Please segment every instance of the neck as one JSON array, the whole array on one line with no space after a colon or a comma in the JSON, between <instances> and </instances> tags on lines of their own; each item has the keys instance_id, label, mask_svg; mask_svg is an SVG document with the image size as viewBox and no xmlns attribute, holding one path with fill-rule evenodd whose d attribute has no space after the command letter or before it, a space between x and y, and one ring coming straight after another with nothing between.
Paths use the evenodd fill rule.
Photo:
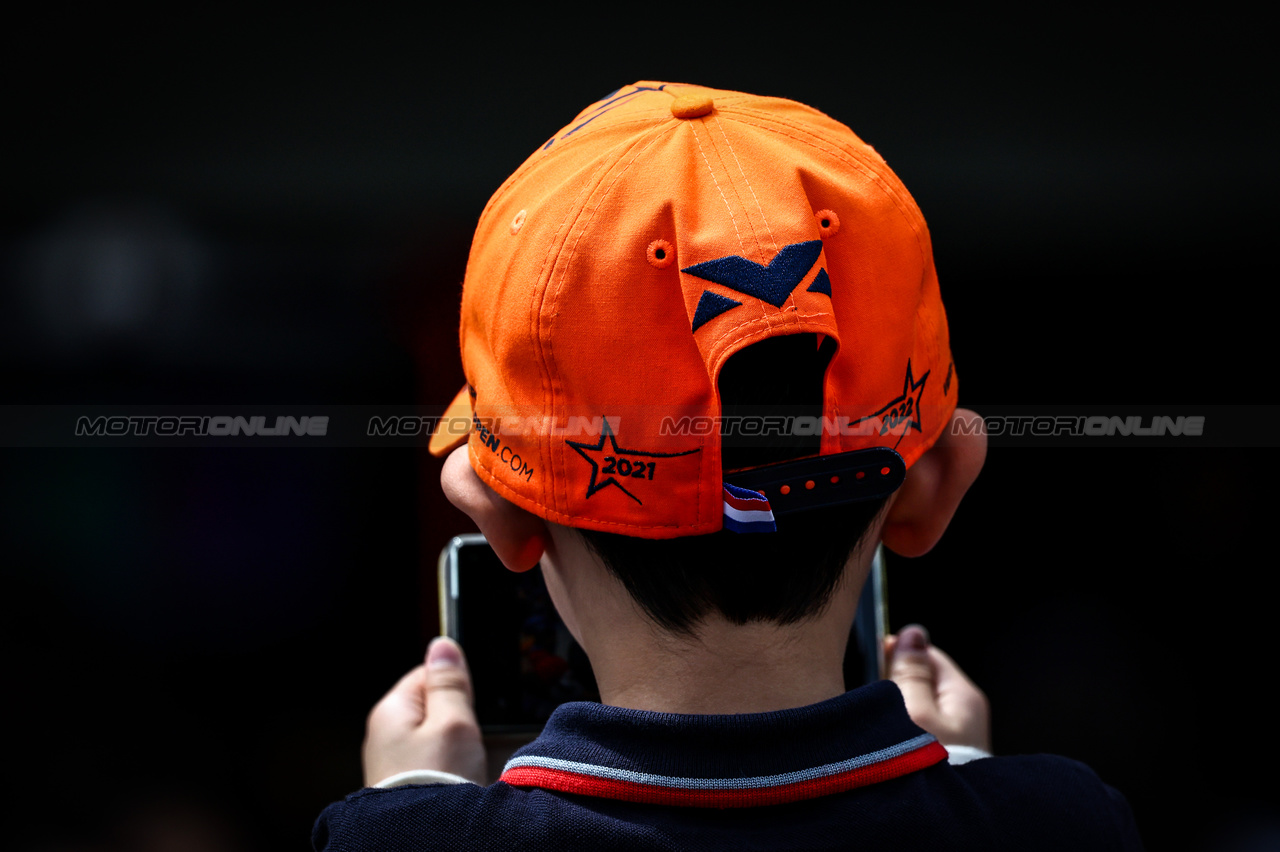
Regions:
<instances>
[{"instance_id":1,"label":"neck","mask_svg":"<svg viewBox=\"0 0 1280 852\"><path fill-rule=\"evenodd\" d=\"M843 660L861 586L869 567L870 556L849 566L830 603L820 613L798 624L751 623L737 626L717 615L702 620L691 637L673 634L656 626L642 611L619 582L589 554L576 547L581 539L556 534L553 548L543 560L543 572L557 609L590 658L603 703L624 708L684 714L733 714L763 712L805 706L836 697L844 692Z\"/></svg>"},{"instance_id":2,"label":"neck","mask_svg":"<svg viewBox=\"0 0 1280 852\"><path fill-rule=\"evenodd\" d=\"M648 626L617 641L594 642L595 651L590 654L604 704L652 711L691 714L729 714L764 712L814 704L844 693L842 665L849 625L842 629L820 616L803 624L783 626L761 623L734 625L720 617L703 621L694 638L673 637Z\"/></svg>"}]
</instances>

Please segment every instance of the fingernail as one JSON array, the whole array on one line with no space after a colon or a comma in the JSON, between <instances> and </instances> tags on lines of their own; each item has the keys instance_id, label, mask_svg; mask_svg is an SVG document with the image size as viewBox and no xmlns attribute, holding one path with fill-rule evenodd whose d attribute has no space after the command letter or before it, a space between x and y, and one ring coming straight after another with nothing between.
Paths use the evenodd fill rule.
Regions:
<instances>
[{"instance_id":1,"label":"fingernail","mask_svg":"<svg viewBox=\"0 0 1280 852\"><path fill-rule=\"evenodd\" d=\"M927 631L922 625L913 624L905 627L899 632L899 647L912 651L924 651L930 642Z\"/></svg>"},{"instance_id":2,"label":"fingernail","mask_svg":"<svg viewBox=\"0 0 1280 852\"><path fill-rule=\"evenodd\" d=\"M455 667L462 664L462 658L459 647L451 640L446 637L435 637L429 645L426 660L428 667Z\"/></svg>"}]
</instances>

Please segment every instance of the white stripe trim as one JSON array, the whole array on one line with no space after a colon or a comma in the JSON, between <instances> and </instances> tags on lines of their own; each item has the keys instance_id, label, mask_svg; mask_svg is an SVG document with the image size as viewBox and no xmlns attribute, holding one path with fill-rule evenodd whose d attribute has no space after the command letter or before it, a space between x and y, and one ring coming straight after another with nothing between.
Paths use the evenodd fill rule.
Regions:
<instances>
[{"instance_id":1,"label":"white stripe trim","mask_svg":"<svg viewBox=\"0 0 1280 852\"><path fill-rule=\"evenodd\" d=\"M725 502L724 504L724 514L733 519L742 522L774 521L775 519L771 510L766 509L760 510L744 510L738 509Z\"/></svg>"},{"instance_id":2,"label":"white stripe trim","mask_svg":"<svg viewBox=\"0 0 1280 852\"><path fill-rule=\"evenodd\" d=\"M774 775L737 778L694 778L658 775L534 755L513 758L504 766L504 771L525 766L559 770L589 776L648 785L684 789L751 789L780 786L823 778L882 762L914 751L936 741L933 735L925 733L896 745L857 757L808 769Z\"/></svg>"}]
</instances>

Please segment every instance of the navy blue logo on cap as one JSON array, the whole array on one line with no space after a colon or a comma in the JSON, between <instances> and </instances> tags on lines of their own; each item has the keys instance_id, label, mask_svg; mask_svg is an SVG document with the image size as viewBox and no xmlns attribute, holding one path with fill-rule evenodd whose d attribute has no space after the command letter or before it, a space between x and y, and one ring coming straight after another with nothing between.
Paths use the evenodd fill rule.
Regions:
<instances>
[{"instance_id":1,"label":"navy blue logo on cap","mask_svg":"<svg viewBox=\"0 0 1280 852\"><path fill-rule=\"evenodd\" d=\"M550 148L555 142L567 138L592 121L617 106L619 102L645 92L662 91L667 86L664 84L657 87L631 86L624 93L622 88L615 90L601 99L593 109L583 110L587 117L559 136L553 137L542 146L542 151Z\"/></svg>"},{"instance_id":2,"label":"navy blue logo on cap","mask_svg":"<svg viewBox=\"0 0 1280 852\"><path fill-rule=\"evenodd\" d=\"M683 268L683 272L724 286L742 294L754 297L780 308L810 270L821 254L823 246L821 239L786 245L766 266L735 255L704 262ZM743 303L705 289L696 307L691 329L696 331L702 324ZM809 291L831 295L830 281L826 271L822 268L809 287Z\"/></svg>"},{"instance_id":3,"label":"navy blue logo on cap","mask_svg":"<svg viewBox=\"0 0 1280 852\"><path fill-rule=\"evenodd\" d=\"M675 457L698 452L700 448L670 453L650 452L620 448L607 417L602 417L602 427L599 441L593 445L566 439L566 443L591 465L591 476L585 495L589 498L608 485L613 485L637 503L643 505L642 501L618 480L653 480L658 472L658 462L645 460ZM605 450L606 439L611 446Z\"/></svg>"},{"instance_id":4,"label":"navy blue logo on cap","mask_svg":"<svg viewBox=\"0 0 1280 852\"><path fill-rule=\"evenodd\" d=\"M902 394L873 414L855 421L852 425L870 420L878 420L880 424L879 432L881 436L892 433L900 427L902 431L898 435L898 440L894 445L894 449L912 428L923 432L920 417L920 398L931 371L927 371L917 382L913 377L911 361L908 359Z\"/></svg>"}]
</instances>

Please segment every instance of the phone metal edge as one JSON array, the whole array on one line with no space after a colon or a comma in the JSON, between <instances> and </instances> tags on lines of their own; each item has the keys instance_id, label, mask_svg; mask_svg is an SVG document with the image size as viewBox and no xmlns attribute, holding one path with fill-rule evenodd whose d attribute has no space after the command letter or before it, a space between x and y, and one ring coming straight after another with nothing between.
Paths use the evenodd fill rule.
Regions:
<instances>
[{"instance_id":1,"label":"phone metal edge","mask_svg":"<svg viewBox=\"0 0 1280 852\"><path fill-rule=\"evenodd\" d=\"M474 544L487 543L487 539L480 533L471 533L454 536L441 551L438 561L437 580L437 591L439 611L440 635L459 640L456 634L458 587L458 552L461 547Z\"/></svg>"},{"instance_id":2,"label":"phone metal edge","mask_svg":"<svg viewBox=\"0 0 1280 852\"><path fill-rule=\"evenodd\" d=\"M885 652L885 640L888 628L886 590L886 583L883 545L878 545L874 554L871 567L872 585L875 602L875 634L878 638L877 647L877 669L881 681L887 677Z\"/></svg>"}]
</instances>

